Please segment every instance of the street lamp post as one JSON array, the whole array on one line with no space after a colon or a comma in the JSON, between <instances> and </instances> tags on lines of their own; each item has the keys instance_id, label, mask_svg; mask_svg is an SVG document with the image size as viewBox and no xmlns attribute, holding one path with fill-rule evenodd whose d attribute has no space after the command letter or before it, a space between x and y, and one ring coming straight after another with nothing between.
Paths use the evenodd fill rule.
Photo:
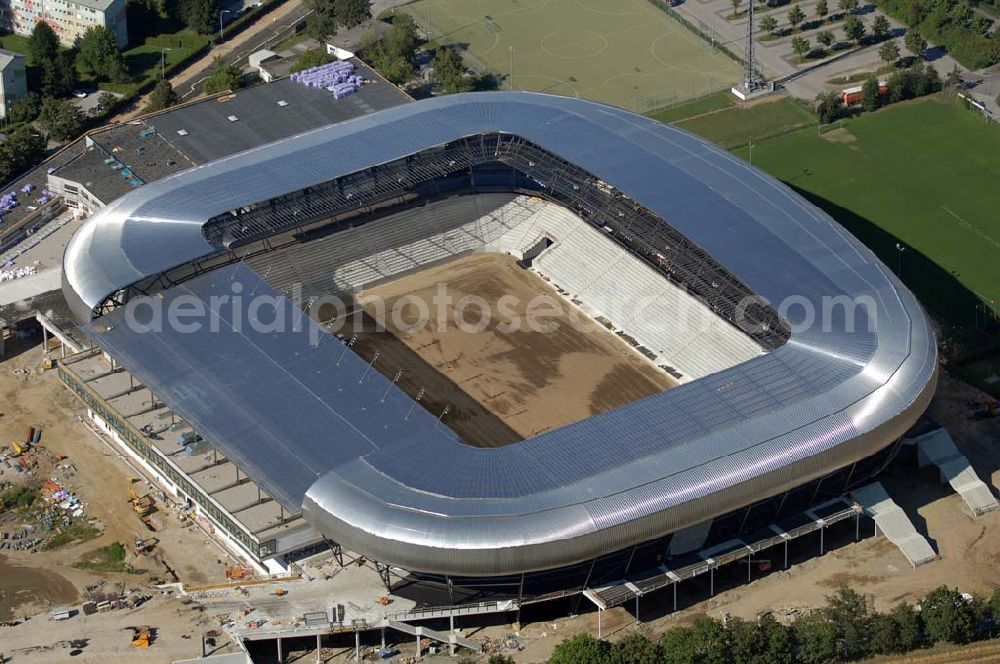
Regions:
<instances>
[{"instance_id":1,"label":"street lamp post","mask_svg":"<svg viewBox=\"0 0 1000 664\"><path fill-rule=\"evenodd\" d=\"M231 11L229 10L224 9L220 11L219 21L220 19L220 43L225 41L224 40L223 17L224 14L231 13Z\"/></svg>"},{"instance_id":2,"label":"street lamp post","mask_svg":"<svg viewBox=\"0 0 1000 664\"><path fill-rule=\"evenodd\" d=\"M897 273L901 280L903 275L902 270L902 256L906 249L902 244L897 242L895 246L897 253Z\"/></svg>"},{"instance_id":3,"label":"street lamp post","mask_svg":"<svg viewBox=\"0 0 1000 664\"><path fill-rule=\"evenodd\" d=\"M510 86L511 90L515 90L514 81L514 58L516 50L513 46L509 46L509 50L511 62L510 67Z\"/></svg>"},{"instance_id":4,"label":"street lamp post","mask_svg":"<svg viewBox=\"0 0 1000 664\"><path fill-rule=\"evenodd\" d=\"M170 48L160 48L161 56L161 79L165 78L165 52L173 50Z\"/></svg>"}]
</instances>

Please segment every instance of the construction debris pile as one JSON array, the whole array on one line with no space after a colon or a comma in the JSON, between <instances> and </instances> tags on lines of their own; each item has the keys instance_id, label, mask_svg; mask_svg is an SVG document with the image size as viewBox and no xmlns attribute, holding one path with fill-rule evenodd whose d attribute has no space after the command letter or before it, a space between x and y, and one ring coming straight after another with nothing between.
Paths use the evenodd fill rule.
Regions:
<instances>
[{"instance_id":1,"label":"construction debris pile","mask_svg":"<svg viewBox=\"0 0 1000 664\"><path fill-rule=\"evenodd\" d=\"M17 268L4 270L0 270L0 282L12 281L19 278L33 275L37 273L37 268L34 266L26 266Z\"/></svg>"},{"instance_id":2,"label":"construction debris pile","mask_svg":"<svg viewBox=\"0 0 1000 664\"><path fill-rule=\"evenodd\" d=\"M88 591L85 595L85 601L81 607L83 615L88 615L116 610L137 608L151 599L150 595L140 593L136 591L127 591L121 588L113 592L99 592L98 589L102 584L88 587Z\"/></svg>"},{"instance_id":3,"label":"construction debris pile","mask_svg":"<svg viewBox=\"0 0 1000 664\"><path fill-rule=\"evenodd\" d=\"M29 525L22 525L19 529L12 532L4 531L0 531L0 551L6 550L23 551L34 551L44 541L34 536L35 530L33 526Z\"/></svg>"}]
</instances>

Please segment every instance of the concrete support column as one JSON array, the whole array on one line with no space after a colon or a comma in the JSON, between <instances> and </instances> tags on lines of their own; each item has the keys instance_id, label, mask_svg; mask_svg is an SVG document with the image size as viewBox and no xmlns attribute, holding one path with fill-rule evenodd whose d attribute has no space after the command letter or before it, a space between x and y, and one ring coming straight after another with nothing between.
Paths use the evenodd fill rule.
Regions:
<instances>
[{"instance_id":1,"label":"concrete support column","mask_svg":"<svg viewBox=\"0 0 1000 664\"><path fill-rule=\"evenodd\" d=\"M361 632L355 631L355 661L360 662L361 660L360 633ZM385 647L384 640L384 636L385 630L383 627L382 632L383 649Z\"/></svg>"},{"instance_id":2,"label":"concrete support column","mask_svg":"<svg viewBox=\"0 0 1000 664\"><path fill-rule=\"evenodd\" d=\"M455 632L455 628L454 615L449 616L450 632L451 638L449 644L449 655L454 657L455 653L455 644L454 640Z\"/></svg>"},{"instance_id":3,"label":"concrete support column","mask_svg":"<svg viewBox=\"0 0 1000 664\"><path fill-rule=\"evenodd\" d=\"M284 660L282 646L282 641L281 637L277 637L276 643L277 653L277 660L278 664L283 664Z\"/></svg>"},{"instance_id":4,"label":"concrete support column","mask_svg":"<svg viewBox=\"0 0 1000 664\"><path fill-rule=\"evenodd\" d=\"M673 611L676 612L677 610L677 589L678 583L675 581L673 584Z\"/></svg>"},{"instance_id":5,"label":"concrete support column","mask_svg":"<svg viewBox=\"0 0 1000 664\"><path fill-rule=\"evenodd\" d=\"M712 567L710 571L710 597L714 597L714 567Z\"/></svg>"},{"instance_id":6,"label":"concrete support column","mask_svg":"<svg viewBox=\"0 0 1000 664\"><path fill-rule=\"evenodd\" d=\"M825 528L821 526L820 531L820 555L822 556L824 553L824 534Z\"/></svg>"},{"instance_id":7,"label":"concrete support column","mask_svg":"<svg viewBox=\"0 0 1000 664\"><path fill-rule=\"evenodd\" d=\"M48 331L46 327L42 324L43 342L43 352L46 353L48 352Z\"/></svg>"},{"instance_id":8,"label":"concrete support column","mask_svg":"<svg viewBox=\"0 0 1000 664\"><path fill-rule=\"evenodd\" d=\"M415 655L418 660L421 656L421 647L420 643L421 639L419 632L415 635Z\"/></svg>"},{"instance_id":9,"label":"concrete support column","mask_svg":"<svg viewBox=\"0 0 1000 664\"><path fill-rule=\"evenodd\" d=\"M788 540L786 539L784 543L784 569L788 570Z\"/></svg>"},{"instance_id":10,"label":"concrete support column","mask_svg":"<svg viewBox=\"0 0 1000 664\"><path fill-rule=\"evenodd\" d=\"M386 647L386 641L385 634L386 636L386 631L385 627L381 627L381 648L384 650Z\"/></svg>"},{"instance_id":11,"label":"concrete support column","mask_svg":"<svg viewBox=\"0 0 1000 664\"><path fill-rule=\"evenodd\" d=\"M316 636L316 660L317 664L321 664L322 660L321 636L318 633Z\"/></svg>"}]
</instances>

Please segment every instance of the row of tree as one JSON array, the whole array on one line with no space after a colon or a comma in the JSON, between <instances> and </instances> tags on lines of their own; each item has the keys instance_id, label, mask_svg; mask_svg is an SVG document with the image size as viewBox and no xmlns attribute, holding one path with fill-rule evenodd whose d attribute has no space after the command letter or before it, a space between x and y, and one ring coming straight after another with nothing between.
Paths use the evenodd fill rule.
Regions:
<instances>
[{"instance_id":1,"label":"row of tree","mask_svg":"<svg viewBox=\"0 0 1000 664\"><path fill-rule=\"evenodd\" d=\"M956 67L943 82L935 68L930 63L918 62L912 66L892 72L886 80L886 92L882 95L876 76L868 77L862 87L862 100L861 105L864 110L874 110L880 106L934 93L946 88L954 89L960 81L960 72ZM826 124L851 115L857 110L844 105L841 95L833 91L817 95L815 106L820 122Z\"/></svg>"},{"instance_id":2,"label":"row of tree","mask_svg":"<svg viewBox=\"0 0 1000 664\"><path fill-rule=\"evenodd\" d=\"M995 625L994 616L1000 616L1000 589L985 601L942 586L925 596L916 608L903 602L887 613L875 612L864 596L844 586L826 598L826 606L798 617L788 628L767 614L755 623L732 617L724 623L708 617L699 617L691 625L672 629L656 642L640 633L634 633L613 644L584 634L579 634L557 645L548 664L823 664L839 661L854 661L876 655L902 654L940 642L960 644L992 636Z\"/></svg>"},{"instance_id":3,"label":"row of tree","mask_svg":"<svg viewBox=\"0 0 1000 664\"><path fill-rule=\"evenodd\" d=\"M942 45L959 63L971 69L980 69L1000 62L1000 32L991 29L992 20L975 11L967 0L875 0L881 9L907 24L910 28L923 34L928 40Z\"/></svg>"},{"instance_id":4,"label":"row of tree","mask_svg":"<svg viewBox=\"0 0 1000 664\"><path fill-rule=\"evenodd\" d=\"M46 21L36 23L29 38L28 64L39 69L42 94L54 97L66 95L77 83L77 70L97 80L119 83L129 81L129 71L114 34L104 26L93 26L87 29L74 49L64 49L60 47L58 38Z\"/></svg>"},{"instance_id":5,"label":"row of tree","mask_svg":"<svg viewBox=\"0 0 1000 664\"><path fill-rule=\"evenodd\" d=\"M371 11L370 0L305 0L306 7L314 11L307 23L307 32L313 37L321 41L334 34L342 27L349 29L357 26L371 18Z\"/></svg>"}]
</instances>

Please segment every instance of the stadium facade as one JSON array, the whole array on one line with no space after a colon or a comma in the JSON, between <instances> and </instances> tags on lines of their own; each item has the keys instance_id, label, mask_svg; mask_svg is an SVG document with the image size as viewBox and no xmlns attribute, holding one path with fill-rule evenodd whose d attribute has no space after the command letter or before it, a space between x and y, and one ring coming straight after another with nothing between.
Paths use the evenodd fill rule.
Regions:
<instances>
[{"instance_id":1,"label":"stadium facade","mask_svg":"<svg viewBox=\"0 0 1000 664\"><path fill-rule=\"evenodd\" d=\"M102 209L73 237L64 256L64 295L89 335L288 510L299 510L328 539L386 565L431 575L495 578L569 568L645 545L662 552L672 536L778 498L801 511L826 492L837 496L881 467L902 435L925 410L937 382L936 344L929 320L911 293L856 239L788 187L695 136L619 109L574 99L526 93L461 94L408 104L285 139L148 184ZM724 324L719 337L753 345L755 353L686 372L682 386L497 449L472 448L450 430L306 315L263 265L274 252L365 235L367 225L442 201L499 194L530 196L566 210L600 241L656 277L663 291L684 292L684 307L699 307ZM144 331L126 323L131 304L183 299L205 304L214 329ZM235 292L269 296L296 327L283 333L248 329L250 300L223 308L212 299ZM658 308L643 303L645 328L623 327L663 364L656 335L670 327L672 297ZM611 282L622 297L598 299L620 321L631 320L628 281L595 265L587 283ZM496 237L482 231L445 253L497 250ZM379 277L419 268L442 257L408 255L408 263ZM366 286L368 277L340 282L346 292ZM464 220L434 231L447 238Z\"/></svg>"}]
</instances>

